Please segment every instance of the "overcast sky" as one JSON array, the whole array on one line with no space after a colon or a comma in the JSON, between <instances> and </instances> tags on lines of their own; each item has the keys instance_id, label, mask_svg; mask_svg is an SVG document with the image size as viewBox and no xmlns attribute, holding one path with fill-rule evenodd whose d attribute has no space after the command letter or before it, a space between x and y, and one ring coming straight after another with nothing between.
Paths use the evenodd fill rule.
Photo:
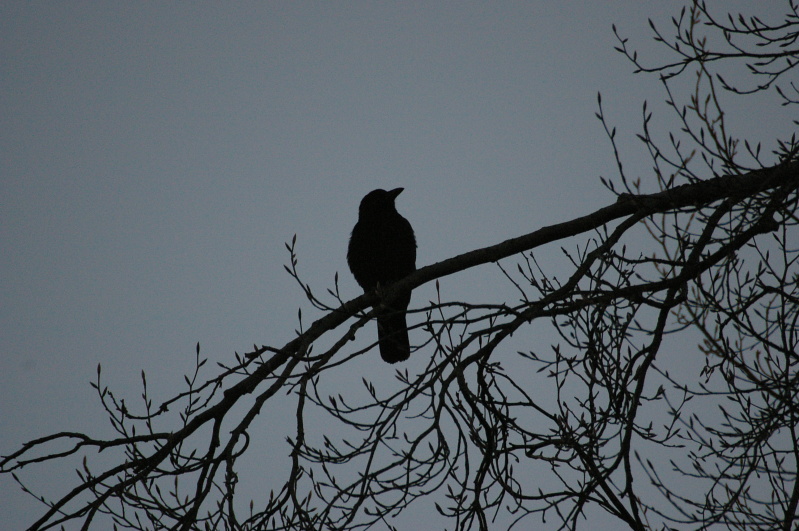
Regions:
<instances>
[{"instance_id":1,"label":"overcast sky","mask_svg":"<svg viewBox=\"0 0 799 531\"><path fill-rule=\"evenodd\" d=\"M374 188L405 187L397 206L417 231L419 267L586 213L614 201L598 179L614 175L612 150L595 115L597 93L601 91L609 120L618 126L625 156L646 182L648 165L637 141L643 99L649 99L666 124L665 97L655 79L632 75L632 66L614 51L613 22L643 50L653 50L645 20L650 16L665 27L682 2L255 2L217 3L139 2L12 2L0 4L2 68L0 98L0 453L6 454L33 438L62 430L108 433L108 424L89 384L101 362L105 381L121 396L139 397L141 370L146 372L156 399L168 397L192 366L195 342L212 361L225 361L257 344L281 345L293 337L298 307L308 307L302 294L282 269L288 258L283 244L297 234L300 269L306 281L323 293L338 272L345 299L361 294L346 267L346 246L361 197ZM29 525L42 508L7 476L0 476L0 519L13 530ZM31 475L33 485L55 498L75 483L74 465ZM365 364L364 371L394 371L388 365ZM429 287L413 296L423 302ZM458 290L457 278L445 281Z\"/></svg>"}]
</instances>

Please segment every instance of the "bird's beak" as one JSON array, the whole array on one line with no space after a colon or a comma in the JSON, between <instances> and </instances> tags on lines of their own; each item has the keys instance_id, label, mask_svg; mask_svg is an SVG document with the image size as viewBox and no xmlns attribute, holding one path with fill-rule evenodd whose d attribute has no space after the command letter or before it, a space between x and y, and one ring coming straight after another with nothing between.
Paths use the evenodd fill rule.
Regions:
<instances>
[{"instance_id":1,"label":"bird's beak","mask_svg":"<svg viewBox=\"0 0 799 531\"><path fill-rule=\"evenodd\" d=\"M391 199L396 199L396 197L405 189L400 187L389 191L389 195L393 198Z\"/></svg>"}]
</instances>

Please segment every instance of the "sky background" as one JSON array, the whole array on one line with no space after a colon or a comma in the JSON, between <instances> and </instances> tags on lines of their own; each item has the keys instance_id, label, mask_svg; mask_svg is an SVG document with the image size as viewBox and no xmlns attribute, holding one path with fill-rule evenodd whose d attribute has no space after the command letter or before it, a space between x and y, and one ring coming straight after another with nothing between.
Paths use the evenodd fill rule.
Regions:
<instances>
[{"instance_id":1,"label":"sky background","mask_svg":"<svg viewBox=\"0 0 799 531\"><path fill-rule=\"evenodd\" d=\"M640 130L641 105L646 98L665 132L672 123L657 79L632 74L633 67L616 51L612 23L654 62L663 59L649 38L648 16L665 28L682 2L564 2L239 2L235 3L121 2L3 2L0 6L0 123L0 454L8 454L29 439L64 430L109 434L108 424L90 385L101 362L105 381L119 396L139 397L142 369L157 400L169 397L193 366L195 342L212 361L232 362L233 351L247 352L254 343L280 346L293 337L299 306L314 318L302 294L282 268L289 258L283 244L297 234L300 274L320 293L332 286L336 271L345 300L361 294L346 267L346 246L361 197L374 188L405 187L397 208L416 228L419 267L585 214L614 201L598 179L616 175L611 147L595 115L600 91L608 118L617 128L630 174L643 176L645 189L655 190L645 155L634 135ZM7 476L0 476L0 519L13 530L29 525L42 509ZM771 98L736 114L749 138L768 141L791 126ZM32 485L53 497L75 484L74 465L32 473ZM453 297L479 296L481 271L443 280ZM377 362L362 366L373 375L394 370ZM428 285L413 294L420 302L433 295ZM768 2L778 15L783 3Z\"/></svg>"}]
</instances>

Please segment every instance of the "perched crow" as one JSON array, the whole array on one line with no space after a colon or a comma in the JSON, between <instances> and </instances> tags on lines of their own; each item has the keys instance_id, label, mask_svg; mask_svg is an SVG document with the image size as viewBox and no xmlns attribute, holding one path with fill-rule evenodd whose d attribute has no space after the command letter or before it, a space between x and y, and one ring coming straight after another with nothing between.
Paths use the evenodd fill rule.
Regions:
<instances>
[{"instance_id":1,"label":"perched crow","mask_svg":"<svg viewBox=\"0 0 799 531\"><path fill-rule=\"evenodd\" d=\"M352 231L347 254L348 265L359 285L367 292L375 290L378 286L385 287L403 278L415 270L416 244L413 230L409 222L397 212L394 201L404 188L397 188L389 191L378 189L367 194L360 203L358 221ZM410 353L410 348L405 314L412 295L408 292L386 304L380 303L377 315L379 351L383 360L390 363L408 360Z\"/></svg>"}]
</instances>

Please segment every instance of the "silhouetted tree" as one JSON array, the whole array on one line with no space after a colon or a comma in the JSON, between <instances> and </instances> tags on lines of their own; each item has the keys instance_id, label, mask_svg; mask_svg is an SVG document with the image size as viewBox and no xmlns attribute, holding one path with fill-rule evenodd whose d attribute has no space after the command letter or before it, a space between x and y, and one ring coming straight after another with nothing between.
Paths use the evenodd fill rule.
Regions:
<instances>
[{"instance_id":1,"label":"silhouetted tree","mask_svg":"<svg viewBox=\"0 0 799 531\"><path fill-rule=\"evenodd\" d=\"M799 14L791 1L780 21L732 15L720 20L698 1L675 16L671 34L652 27L657 42L671 50L674 61L648 67L618 32L619 49L641 72L659 76L680 126L663 143L652 130L652 116L644 104L641 139L651 155L652 172L643 179L626 175L617 146L618 138L599 105L599 116L616 155L618 176L602 180L615 198L596 212L422 268L395 284L344 303L335 287L322 300L300 277L294 240L288 269L313 305L326 313L282 347L262 346L207 375L198 344L196 371L185 379L185 390L160 404L153 404L144 381L144 405L136 411L104 386L99 369L95 389L119 436L105 440L81 433L58 433L29 442L2 460L2 471L15 473L52 460L83 459L76 488L47 504L32 529L55 528L71 520L88 524L104 513L121 526L142 529L355 529L390 520L415 503L432 503L459 530L544 521L556 528L575 529L583 518L603 512L629 529L795 529L797 524L799 441L799 237L796 218L799 178L796 138L776 139L768 154L728 133L722 95L777 92L787 111L799 103L797 87L790 78L799 59ZM412 358L427 360L417 373L400 366L393 389L379 388L364 377L362 390L330 391L327 382L356 366L361 356L375 356L375 343L356 351L351 340L374 315L373 304L435 280L438 299L410 307ZM498 268L519 296L498 302L447 300L436 279L505 259ZM250 502L236 488L249 471L244 460L269 451L291 455L286 474L260 478L269 490ZM259 415L288 410L270 430L285 430L287 445L279 450L262 448L252 435ZM547 265L551 247L570 238L562 250L569 267ZM97 451L111 452L117 461L97 469L89 464ZM557 337L549 347L534 337Z\"/></svg>"}]
</instances>

